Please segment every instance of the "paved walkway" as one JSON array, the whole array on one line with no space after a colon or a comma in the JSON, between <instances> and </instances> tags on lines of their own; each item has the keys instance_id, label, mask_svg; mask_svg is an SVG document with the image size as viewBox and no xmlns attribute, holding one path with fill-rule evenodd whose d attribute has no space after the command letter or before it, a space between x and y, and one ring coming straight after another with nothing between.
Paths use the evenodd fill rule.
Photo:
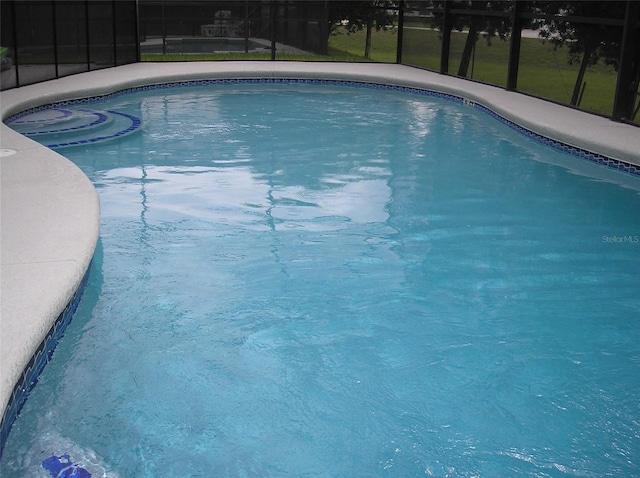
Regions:
<instances>
[{"instance_id":1,"label":"paved walkway","mask_svg":"<svg viewBox=\"0 0 640 478\"><path fill-rule=\"evenodd\" d=\"M0 159L1 214L0 255L0 409L4 410L13 389L30 358L76 290L88 267L94 251L99 231L99 201L96 191L81 171L65 158L16 133L2 123ZM640 166L640 129L502 89L401 65L285 62L204 62L200 63L140 63L90 72L2 92L0 108L3 120L25 109L66 99L100 95L126 88L156 83L221 77L238 78L274 77L360 80L425 88L452 94L483 104L502 116L531 130L556 140ZM627 181L640 181L630 175Z\"/></svg>"}]
</instances>

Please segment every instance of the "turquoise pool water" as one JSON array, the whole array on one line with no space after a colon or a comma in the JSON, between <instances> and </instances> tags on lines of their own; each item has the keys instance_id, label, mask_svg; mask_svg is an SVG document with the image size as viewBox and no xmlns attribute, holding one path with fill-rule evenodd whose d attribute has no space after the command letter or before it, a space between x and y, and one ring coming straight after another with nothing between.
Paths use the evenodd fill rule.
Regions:
<instances>
[{"instance_id":1,"label":"turquoise pool water","mask_svg":"<svg viewBox=\"0 0 640 478\"><path fill-rule=\"evenodd\" d=\"M521 135L481 111L448 100L406 92L338 85L284 84L223 84L159 89L116 96L103 102L60 107L97 122L95 111L114 111L140 120L140 128L119 139L61 149L90 176L101 196L101 238L79 310L15 423L0 463L3 477L43 476L204 477L529 476L639 476L640 470L640 180L553 150Z\"/></svg>"}]
</instances>

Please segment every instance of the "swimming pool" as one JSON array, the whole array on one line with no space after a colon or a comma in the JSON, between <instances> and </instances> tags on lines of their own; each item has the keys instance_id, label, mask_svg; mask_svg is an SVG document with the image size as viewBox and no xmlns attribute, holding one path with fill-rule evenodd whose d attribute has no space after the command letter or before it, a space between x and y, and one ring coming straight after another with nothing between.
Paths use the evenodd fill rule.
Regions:
<instances>
[{"instance_id":1,"label":"swimming pool","mask_svg":"<svg viewBox=\"0 0 640 478\"><path fill-rule=\"evenodd\" d=\"M82 167L100 190L103 210L102 240L80 311L18 421L5 451L4 466L41 466L42 452L62 443L78 456L94 458L121 476L223 475L288 476L473 475L581 473L595 475L637 472L632 452L637 435L637 338L638 191L614 174L526 139L477 110L429 96L351 86L271 84L206 86L207 97L190 90L154 91L143 100L115 97L109 107L140 118L146 133L131 135L121 142L66 149L64 153ZM194 148L197 137L207 140L202 148Z\"/></svg>"}]
</instances>

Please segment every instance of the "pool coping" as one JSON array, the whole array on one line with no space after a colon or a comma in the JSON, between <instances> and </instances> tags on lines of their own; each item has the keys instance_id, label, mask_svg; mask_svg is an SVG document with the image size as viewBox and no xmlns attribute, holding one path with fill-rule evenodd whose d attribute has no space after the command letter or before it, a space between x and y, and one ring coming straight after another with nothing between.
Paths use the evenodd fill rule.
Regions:
<instances>
[{"instance_id":1,"label":"pool coping","mask_svg":"<svg viewBox=\"0 0 640 478\"><path fill-rule=\"evenodd\" d=\"M86 176L75 165L59 154L19 134L2 124L0 130L2 153L0 157L0 283L0 406L3 416L16 386L55 322L71 311L95 250L99 233L100 209L97 192ZM2 92L0 110L3 121L21 111L62 101L107 95L121 90L157 84L224 78L237 79L280 78L354 81L417 88L459 97L467 104L483 109L511 125L543 138L628 165L636 165L640 173L640 128L500 88L403 65L308 62L241 62L138 63L84 73Z\"/></svg>"}]
</instances>

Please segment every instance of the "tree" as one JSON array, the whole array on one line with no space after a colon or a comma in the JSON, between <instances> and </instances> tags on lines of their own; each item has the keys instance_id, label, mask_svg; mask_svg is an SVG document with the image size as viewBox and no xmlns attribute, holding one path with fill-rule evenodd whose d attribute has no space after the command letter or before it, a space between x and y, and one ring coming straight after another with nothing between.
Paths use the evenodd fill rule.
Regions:
<instances>
[{"instance_id":1,"label":"tree","mask_svg":"<svg viewBox=\"0 0 640 478\"><path fill-rule=\"evenodd\" d=\"M536 3L536 11L540 13L556 15L556 19L544 19L534 22L534 26L540 29L539 37L549 41L557 48L565 45L568 49L568 64L581 63L579 68L570 103L575 106L579 101L584 82L584 78L587 68L596 64L602 58L605 64L612 65L617 72L618 67L622 29L615 26L576 22L573 18L580 17L586 17L598 19L607 18L613 18L620 19L624 18L626 2L622 1L593 2L589 1L546 1Z\"/></svg>"},{"instance_id":2,"label":"tree","mask_svg":"<svg viewBox=\"0 0 640 478\"><path fill-rule=\"evenodd\" d=\"M494 16L492 15L484 16L458 13L452 16L452 28L460 32L468 28L468 33L463 50L457 75L467 78L475 45L481 34L490 46L493 38L497 36L503 41L507 39L511 31L511 11L513 7L513 1L465 0L455 0L448 2L452 9L489 12L498 12L505 15ZM445 1L435 1L434 6L434 14L431 27L442 31L443 16Z\"/></svg>"},{"instance_id":3,"label":"tree","mask_svg":"<svg viewBox=\"0 0 640 478\"><path fill-rule=\"evenodd\" d=\"M339 28L343 28L350 34L360 31L366 28L366 36L364 56L366 59L370 59L371 51L371 39L373 28L377 31L390 29L394 27L396 19L398 6L398 2L392 1L349 1L347 2L336 2L331 4L329 13L330 33L335 34Z\"/></svg>"}]
</instances>

